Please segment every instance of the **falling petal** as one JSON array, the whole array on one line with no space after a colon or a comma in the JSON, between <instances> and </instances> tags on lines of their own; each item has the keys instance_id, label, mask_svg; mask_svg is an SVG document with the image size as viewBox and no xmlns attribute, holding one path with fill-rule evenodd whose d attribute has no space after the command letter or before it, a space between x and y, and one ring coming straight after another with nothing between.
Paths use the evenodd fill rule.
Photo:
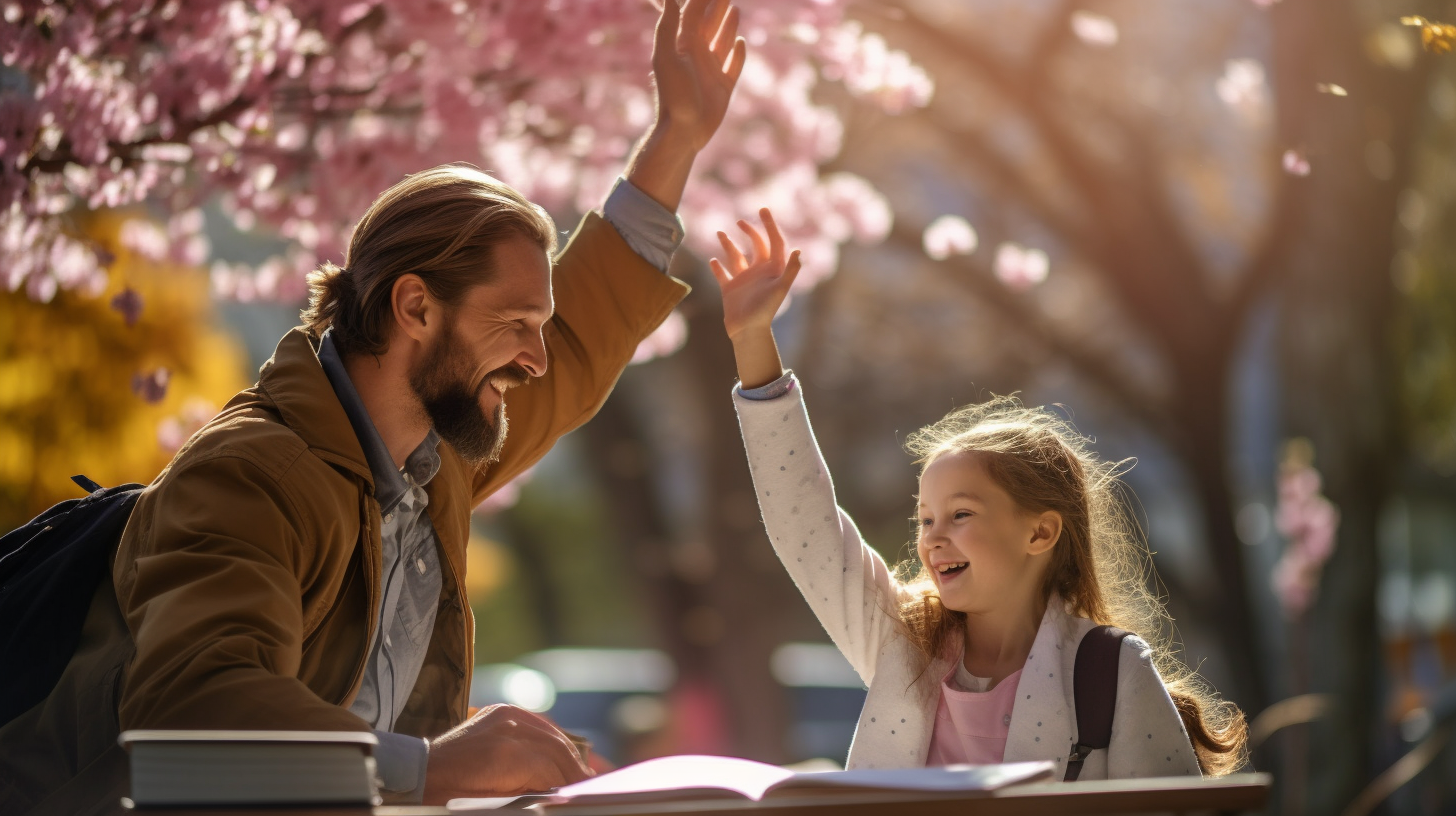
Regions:
<instances>
[{"instance_id":1,"label":"falling petal","mask_svg":"<svg viewBox=\"0 0 1456 816\"><path fill-rule=\"evenodd\" d=\"M942 215L925 228L922 238L923 249L929 257L937 261L944 260L953 255L963 255L973 253L978 245L978 236L975 230L964 218L954 215Z\"/></svg>"},{"instance_id":2,"label":"falling petal","mask_svg":"<svg viewBox=\"0 0 1456 816\"><path fill-rule=\"evenodd\" d=\"M1307 177L1311 171L1311 166L1307 157L1300 151L1291 149L1285 152L1282 159L1282 165L1285 172L1291 175L1299 177Z\"/></svg>"},{"instance_id":3,"label":"falling petal","mask_svg":"<svg viewBox=\"0 0 1456 816\"><path fill-rule=\"evenodd\" d=\"M128 286L111 300L110 307L122 315L128 328L135 326L139 319L143 308L143 302L141 297L135 290Z\"/></svg>"},{"instance_id":4,"label":"falling petal","mask_svg":"<svg viewBox=\"0 0 1456 816\"><path fill-rule=\"evenodd\" d=\"M1099 47L1110 47L1117 44L1119 37L1119 30L1115 21L1109 17L1085 11L1075 11L1071 17L1070 21L1074 34L1086 44Z\"/></svg>"},{"instance_id":5,"label":"falling petal","mask_svg":"<svg viewBox=\"0 0 1456 816\"><path fill-rule=\"evenodd\" d=\"M149 372L139 372L133 375L132 382L132 391L147 403L155 404L163 400L166 396L171 373L165 368L159 368Z\"/></svg>"},{"instance_id":6,"label":"falling petal","mask_svg":"<svg viewBox=\"0 0 1456 816\"><path fill-rule=\"evenodd\" d=\"M1343 87L1337 84L1331 83L1316 83L1316 89L1318 92L1340 97L1344 97L1348 96L1348 91Z\"/></svg>"}]
</instances>

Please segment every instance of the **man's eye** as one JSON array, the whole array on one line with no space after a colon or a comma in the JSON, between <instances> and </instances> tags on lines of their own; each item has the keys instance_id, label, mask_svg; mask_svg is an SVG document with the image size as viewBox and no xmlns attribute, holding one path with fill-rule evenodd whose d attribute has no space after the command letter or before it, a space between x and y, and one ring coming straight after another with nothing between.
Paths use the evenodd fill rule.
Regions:
<instances>
[{"instance_id":1,"label":"man's eye","mask_svg":"<svg viewBox=\"0 0 1456 816\"><path fill-rule=\"evenodd\" d=\"M957 519L968 518L973 514L969 511L961 510L963 511L957 511L954 517Z\"/></svg>"},{"instance_id":2,"label":"man's eye","mask_svg":"<svg viewBox=\"0 0 1456 816\"><path fill-rule=\"evenodd\" d=\"M934 520L926 518L928 519L921 519L920 523L922 527L927 527L932 525L933 521Z\"/></svg>"}]
</instances>

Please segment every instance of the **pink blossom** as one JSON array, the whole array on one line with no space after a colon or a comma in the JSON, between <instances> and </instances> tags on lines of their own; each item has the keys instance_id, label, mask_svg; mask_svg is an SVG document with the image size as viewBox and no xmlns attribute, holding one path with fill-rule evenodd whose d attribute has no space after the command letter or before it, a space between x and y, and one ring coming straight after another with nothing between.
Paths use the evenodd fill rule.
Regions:
<instances>
[{"instance_id":1,"label":"pink blossom","mask_svg":"<svg viewBox=\"0 0 1456 816\"><path fill-rule=\"evenodd\" d=\"M175 453L195 432L203 427L217 412L217 407L208 401L198 398L191 398L185 402L178 414L163 418L157 425L158 444L167 454Z\"/></svg>"},{"instance_id":2,"label":"pink blossom","mask_svg":"<svg viewBox=\"0 0 1456 816\"><path fill-rule=\"evenodd\" d=\"M15 3L6 7L16 20L0 45L0 58L33 92L0 97L0 247L5 287L42 299L75 285L93 291L106 281L103 260L62 228L73 211L158 201L193 222L195 207L217 196L242 230L260 226L283 232L294 247L255 269L213 269L218 291L242 298L300 299L303 275L321 260L341 261L353 224L377 194L406 174L449 161L469 161L500 176L549 209L595 209L653 115L649 61L656 11L641 0L581 0L480 4L432 0L300 0L292 2L112 0L102 5ZM723 217L750 215L767 200L825 209L823 223L806 218L793 228L800 245L829 246L798 281L801 289L831 273L842 242L879 240L889 229L889 208L869 184L842 173L823 178L817 169L837 155L844 130L837 110L816 101L825 82L839 82L852 95L891 112L926 104L935 89L927 72L877 34L846 18L847 0L794 3L742 0L742 32L751 42L750 60L720 133L699 159L682 210L695 249L706 250ZM123 243L148 256L204 264L211 250L197 230L175 220L165 228L165 251L156 232L134 227Z\"/></svg>"},{"instance_id":3,"label":"pink blossom","mask_svg":"<svg viewBox=\"0 0 1456 816\"><path fill-rule=\"evenodd\" d=\"M994 263L994 274L1007 287L1017 291L1027 290L1045 281L1049 272L1049 258L1044 250L1024 247L1016 243L1006 242L998 247Z\"/></svg>"},{"instance_id":4,"label":"pink blossom","mask_svg":"<svg viewBox=\"0 0 1456 816\"><path fill-rule=\"evenodd\" d=\"M1224 74L1215 82L1217 96L1247 122L1257 122L1267 114L1270 98L1270 93L1265 68L1258 60L1250 58L1227 60Z\"/></svg>"},{"instance_id":5,"label":"pink blossom","mask_svg":"<svg viewBox=\"0 0 1456 816\"><path fill-rule=\"evenodd\" d=\"M1285 151L1282 157L1282 165L1284 172L1292 176L1305 177L1309 175L1312 169L1309 160L1301 151L1291 149Z\"/></svg>"},{"instance_id":6,"label":"pink blossom","mask_svg":"<svg viewBox=\"0 0 1456 816\"><path fill-rule=\"evenodd\" d=\"M1111 47L1119 42L1119 28L1110 17L1082 10L1072 13L1070 24L1075 35L1086 44L1097 47Z\"/></svg>"},{"instance_id":7,"label":"pink blossom","mask_svg":"<svg viewBox=\"0 0 1456 816\"><path fill-rule=\"evenodd\" d=\"M1306 611L1316 596L1322 568L1333 552L1339 525L1339 511L1321 492L1320 473L1304 461L1291 461L1281 468L1275 517L1275 527L1286 540L1286 548L1275 568L1272 581L1276 594L1287 613L1297 615Z\"/></svg>"},{"instance_id":8,"label":"pink blossom","mask_svg":"<svg viewBox=\"0 0 1456 816\"><path fill-rule=\"evenodd\" d=\"M973 253L978 245L978 235L972 226L964 218L954 215L942 215L927 226L922 237L923 248L927 255L934 260L944 260L954 255L961 255Z\"/></svg>"},{"instance_id":9,"label":"pink blossom","mask_svg":"<svg viewBox=\"0 0 1456 816\"><path fill-rule=\"evenodd\" d=\"M659 327L646 337L638 346L630 362L636 364L672 355L685 345L688 337L688 324L679 311L673 310Z\"/></svg>"},{"instance_id":10,"label":"pink blossom","mask_svg":"<svg viewBox=\"0 0 1456 816\"><path fill-rule=\"evenodd\" d=\"M475 507L472 512L477 515L488 516L510 508L519 501L521 488L533 478L534 468L529 468L502 486Z\"/></svg>"}]
</instances>

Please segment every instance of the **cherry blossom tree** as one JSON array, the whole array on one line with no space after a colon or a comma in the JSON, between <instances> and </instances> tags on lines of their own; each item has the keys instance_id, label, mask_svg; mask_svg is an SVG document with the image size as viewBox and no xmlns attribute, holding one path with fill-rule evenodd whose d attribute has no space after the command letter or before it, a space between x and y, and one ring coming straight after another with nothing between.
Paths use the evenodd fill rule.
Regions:
<instances>
[{"instance_id":1,"label":"cherry blossom tree","mask_svg":"<svg viewBox=\"0 0 1456 816\"><path fill-rule=\"evenodd\" d=\"M217 261L211 267L216 292L231 298L301 300L304 275L323 259L342 260L352 223L377 193L411 171L450 161L469 161L501 177L550 210L580 211L597 206L654 113L648 67L656 9L646 0L547 0L525 3L448 0L258 0L92 0L67 4L17 0L0 6L0 236L4 286L45 302L61 289L101 290L111 258L73 226L81 212L161 200L172 216L164 226L138 221L123 232L124 245L153 257L203 263L210 257L199 207L215 198L240 229L267 226L291 241L287 251L253 269ZM713 235L710 229L766 204L801 217L783 227L812 260L801 280L807 288L834 270L839 246L850 240L875 241L887 234L891 215L882 197L859 176L819 171L840 150L840 112L815 100L827 80L889 112L925 104L933 89L926 72L846 16L843 0L786 3L752 0L739 5L750 53L729 118L699 160L682 209L693 242Z\"/></svg>"}]
</instances>

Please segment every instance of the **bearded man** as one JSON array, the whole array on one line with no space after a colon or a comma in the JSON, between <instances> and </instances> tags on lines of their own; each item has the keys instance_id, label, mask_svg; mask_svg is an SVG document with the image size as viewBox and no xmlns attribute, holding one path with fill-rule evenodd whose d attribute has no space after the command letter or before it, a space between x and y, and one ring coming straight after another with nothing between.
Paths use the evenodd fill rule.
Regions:
<instances>
[{"instance_id":1,"label":"bearded man","mask_svg":"<svg viewBox=\"0 0 1456 816\"><path fill-rule=\"evenodd\" d=\"M465 593L465 557L471 508L544 455L558 437L588 420L602 404L636 347L688 292L665 268L683 235L675 214L693 160L719 126L745 57L735 10L724 0L668 1L659 20L653 55L658 117L602 211L585 216L553 268L556 230L549 216L508 186L473 169L451 165L412 175L382 194L357 225L343 269L327 265L312 275L305 325L284 336L253 387L239 394L185 446L139 499L115 555L111 581L100 582L77 651L51 696L0 729L0 813L83 813L116 810L127 765L115 741L120 729L373 730L379 738L379 775L389 799L406 802L540 790L581 779L590 773L567 736L529 711L500 706L467 717L474 625Z\"/></svg>"}]
</instances>

